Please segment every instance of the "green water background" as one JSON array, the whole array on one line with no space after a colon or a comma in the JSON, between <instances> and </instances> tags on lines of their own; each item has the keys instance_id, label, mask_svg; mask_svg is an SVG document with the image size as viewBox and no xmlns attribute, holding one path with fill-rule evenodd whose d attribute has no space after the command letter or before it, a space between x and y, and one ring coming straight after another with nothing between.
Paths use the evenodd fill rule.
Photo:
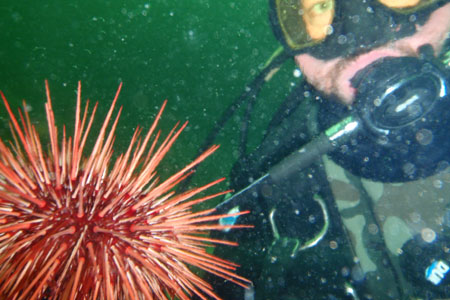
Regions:
<instances>
[{"instance_id":1,"label":"green water background","mask_svg":"<svg viewBox=\"0 0 450 300\"><path fill-rule=\"evenodd\" d=\"M100 102L96 125L91 134L93 138L120 82L124 83L118 103L125 108L117 130L116 153L124 151L137 124L148 129L163 99L169 100L160 128L167 133L177 120L189 120L189 125L163 163L160 173L163 178L180 168L194 158L205 138L221 114L261 69L266 61L279 46L272 33L267 15L268 5L266 0L238 1L209 0L157 1L3 1L0 5L0 88L15 108L25 99L31 109L31 117L43 137L47 130L43 103L45 99L44 80L49 79L57 125L66 123L69 134L73 129L77 81L81 79L83 100L89 99ZM263 89L250 124L250 150L258 144L275 109L285 98L296 79L293 75L293 63L289 61ZM197 185L229 174L230 169L236 160L242 113L242 108L227 125L216 141L222 147L199 168L192 184ZM10 137L5 110L0 106L0 136L5 139ZM226 188L226 183L218 188Z\"/></svg>"}]
</instances>

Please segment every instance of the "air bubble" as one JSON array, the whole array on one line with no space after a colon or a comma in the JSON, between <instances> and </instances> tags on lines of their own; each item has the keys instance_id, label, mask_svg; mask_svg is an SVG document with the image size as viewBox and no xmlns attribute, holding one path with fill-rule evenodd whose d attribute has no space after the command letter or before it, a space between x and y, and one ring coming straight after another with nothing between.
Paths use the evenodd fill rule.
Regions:
<instances>
[{"instance_id":1,"label":"air bubble","mask_svg":"<svg viewBox=\"0 0 450 300\"><path fill-rule=\"evenodd\" d=\"M430 130L426 129L420 129L416 134L416 141L422 145L429 145L433 140L433 134Z\"/></svg>"},{"instance_id":2,"label":"air bubble","mask_svg":"<svg viewBox=\"0 0 450 300\"><path fill-rule=\"evenodd\" d=\"M430 228L423 228L421 232L421 236L424 241L428 243L432 243L436 238L436 233Z\"/></svg>"},{"instance_id":3,"label":"air bubble","mask_svg":"<svg viewBox=\"0 0 450 300\"><path fill-rule=\"evenodd\" d=\"M344 35L340 35L338 38L337 42L339 43L337 44L342 44L340 45L346 44L347 40L347 37Z\"/></svg>"},{"instance_id":4,"label":"air bubble","mask_svg":"<svg viewBox=\"0 0 450 300\"><path fill-rule=\"evenodd\" d=\"M443 186L443 182L440 180L437 179L433 181L433 186L438 189L441 189Z\"/></svg>"}]
</instances>

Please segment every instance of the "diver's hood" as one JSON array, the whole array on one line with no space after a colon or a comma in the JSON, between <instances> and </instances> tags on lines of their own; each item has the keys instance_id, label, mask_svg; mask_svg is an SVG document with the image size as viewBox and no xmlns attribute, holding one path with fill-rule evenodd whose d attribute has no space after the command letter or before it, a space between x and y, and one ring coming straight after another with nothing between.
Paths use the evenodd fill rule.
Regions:
<instances>
[{"instance_id":1,"label":"diver's hood","mask_svg":"<svg viewBox=\"0 0 450 300\"><path fill-rule=\"evenodd\" d=\"M447 168L450 164L450 118L449 71L441 68L442 64L412 57L393 58L389 57L377 61L358 72L352 80L352 84L357 90L356 103L352 108L324 99L320 106L319 121L322 130L328 128L350 114L356 114L361 121L362 127L346 144L330 154L333 160L356 175L377 181L388 182L402 182L427 177Z\"/></svg>"}]
</instances>

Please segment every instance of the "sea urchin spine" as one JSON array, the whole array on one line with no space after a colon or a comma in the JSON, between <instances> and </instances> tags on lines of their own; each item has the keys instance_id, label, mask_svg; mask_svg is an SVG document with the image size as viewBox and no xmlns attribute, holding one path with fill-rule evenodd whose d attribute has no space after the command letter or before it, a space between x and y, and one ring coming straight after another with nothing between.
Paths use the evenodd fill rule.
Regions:
<instances>
[{"instance_id":1,"label":"sea urchin spine","mask_svg":"<svg viewBox=\"0 0 450 300\"><path fill-rule=\"evenodd\" d=\"M235 274L236 264L207 253L206 248L215 244L236 245L232 242L209 238L207 234L209 230L220 230L231 226L220 226L215 221L227 215L214 215L214 209L192 212L193 206L226 192L195 198L201 192L223 180L219 179L201 187L177 194L173 188L192 173L192 169L219 147L212 146L191 163L163 182L158 181L156 168L187 124L176 124L164 140L160 141L161 133L155 129L165 107L165 101L147 134L143 137L141 128L136 129L127 150L112 162L115 131L122 108L113 119L113 112L122 85L120 85L90 154L83 155L98 103L89 114L89 100L81 110L81 83L78 84L74 136L66 137L66 128L62 128L62 139L60 143L47 81L46 84L47 102L45 106L48 124L50 144L47 151L43 148L38 134L25 108L15 117L4 94L0 93L9 116L13 142L6 143L0 138L0 299L159 299L190 299L194 294L203 299L221 299L213 292L213 287L190 270L189 265L199 268L245 287L250 281Z\"/></svg>"}]
</instances>

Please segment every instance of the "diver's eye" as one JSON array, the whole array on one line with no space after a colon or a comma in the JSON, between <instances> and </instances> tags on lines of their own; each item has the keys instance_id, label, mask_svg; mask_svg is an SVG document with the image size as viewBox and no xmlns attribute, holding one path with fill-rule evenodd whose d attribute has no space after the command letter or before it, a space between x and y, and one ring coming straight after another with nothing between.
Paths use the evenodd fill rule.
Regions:
<instances>
[{"instance_id":1,"label":"diver's eye","mask_svg":"<svg viewBox=\"0 0 450 300\"><path fill-rule=\"evenodd\" d=\"M321 1L313 5L311 9L311 13L317 15L323 14L328 12L333 9L334 5L334 1L332 0L328 0L324 1Z\"/></svg>"}]
</instances>

